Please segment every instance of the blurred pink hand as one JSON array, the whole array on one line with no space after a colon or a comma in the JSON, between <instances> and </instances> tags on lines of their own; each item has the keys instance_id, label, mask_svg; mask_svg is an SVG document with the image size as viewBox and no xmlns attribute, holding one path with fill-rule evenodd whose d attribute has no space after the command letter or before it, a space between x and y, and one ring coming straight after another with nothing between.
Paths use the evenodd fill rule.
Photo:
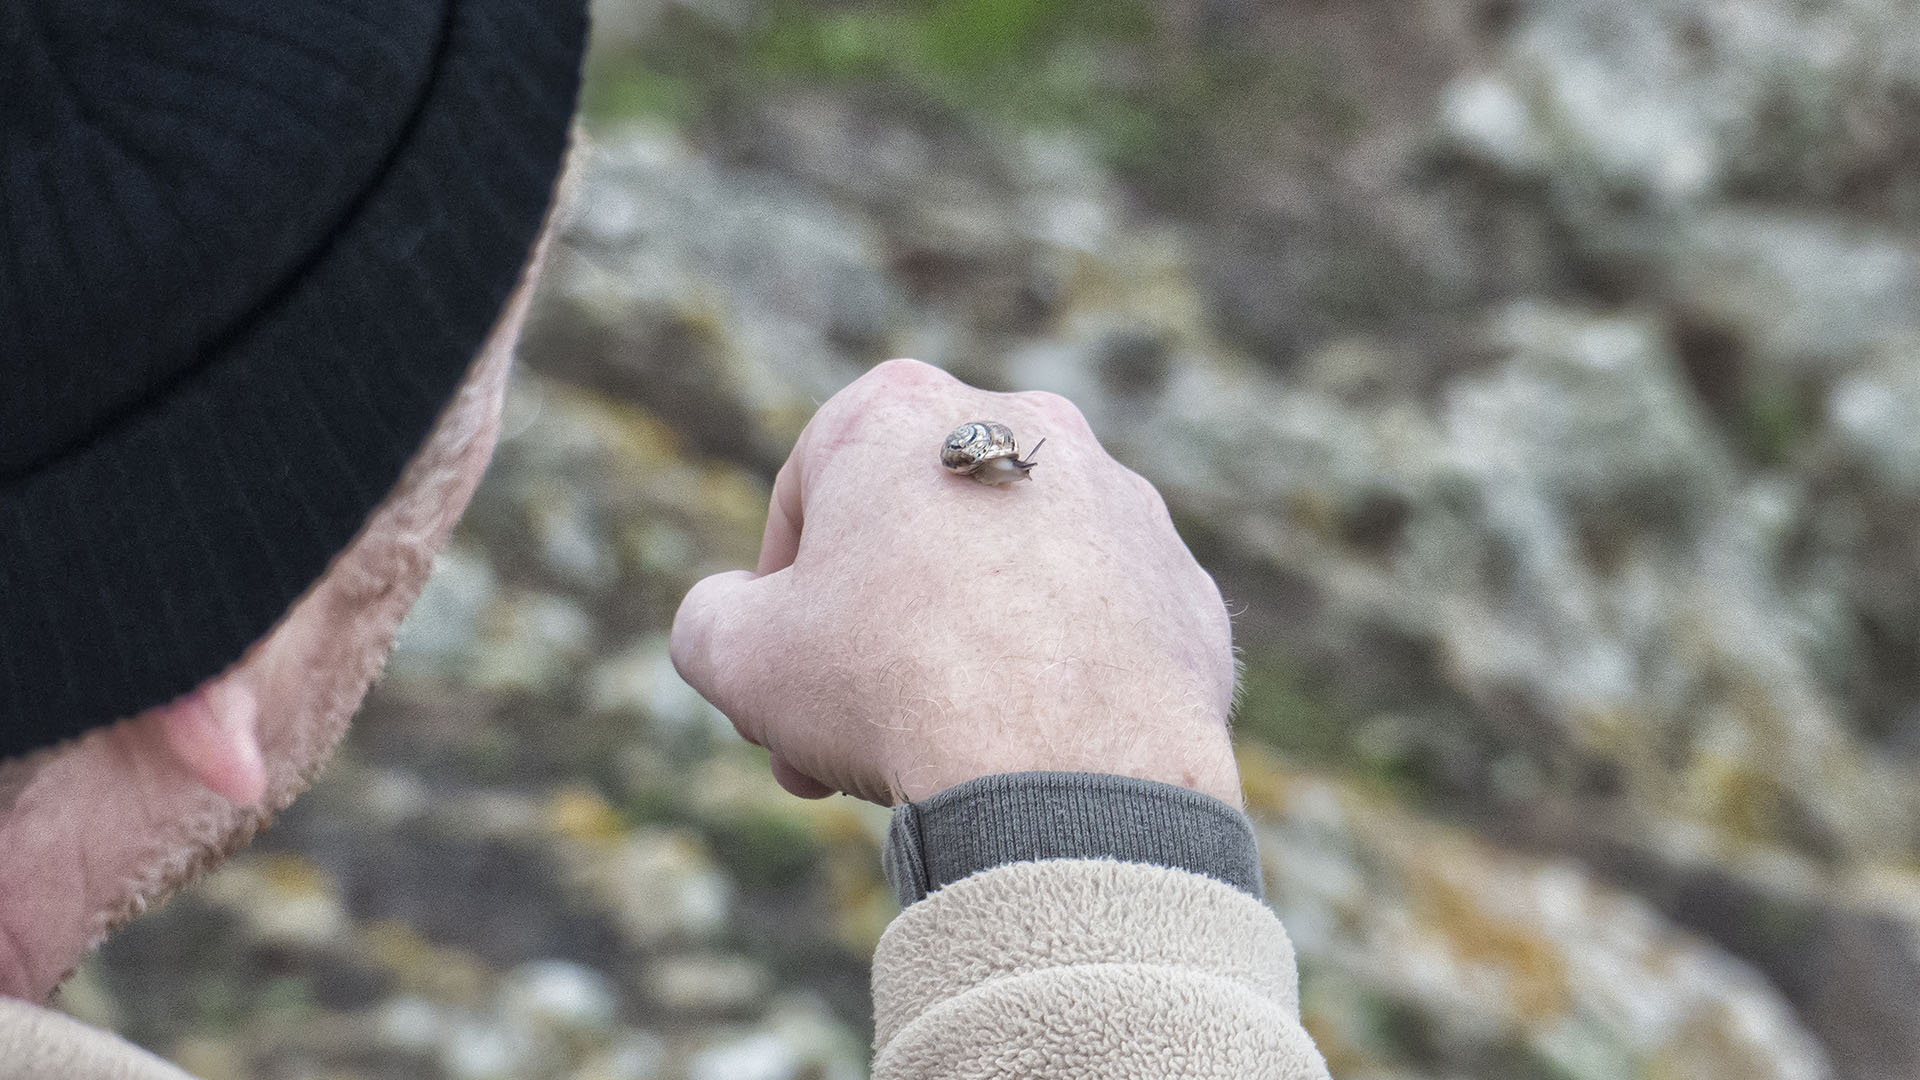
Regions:
<instances>
[{"instance_id":1,"label":"blurred pink hand","mask_svg":"<svg viewBox=\"0 0 1920 1080\"><path fill-rule=\"evenodd\" d=\"M727 715L745 738L772 751L775 778L792 793L813 798L840 790L884 804L920 799L980 775L1029 770L1104 772L1164 781L1241 803L1227 727L1234 677L1229 619L1214 583L1186 550L1153 486L1106 455L1076 407L1054 394L982 392L915 360L879 365L826 403L807 426L777 478L757 571L720 574L696 583L679 609L672 633L672 659L684 678ZM976 418L1007 422L1025 447L1048 440L1031 481L992 488L942 470L937 451L950 429Z\"/></svg>"}]
</instances>

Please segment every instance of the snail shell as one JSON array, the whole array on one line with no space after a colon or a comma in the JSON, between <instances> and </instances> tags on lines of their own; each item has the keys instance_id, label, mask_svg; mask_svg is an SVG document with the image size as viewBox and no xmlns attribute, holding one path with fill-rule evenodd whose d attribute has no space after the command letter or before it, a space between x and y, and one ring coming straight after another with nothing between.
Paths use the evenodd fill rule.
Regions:
<instances>
[{"instance_id":1,"label":"snail shell","mask_svg":"<svg viewBox=\"0 0 1920 1080\"><path fill-rule=\"evenodd\" d=\"M1028 472L1036 463L1032 458L1046 439L1036 444L1026 460L1020 458L1018 445L1010 428L995 421L972 421L962 425L949 434L942 447L941 462L946 469L957 474L967 475L984 484L997 485L1028 478Z\"/></svg>"}]
</instances>

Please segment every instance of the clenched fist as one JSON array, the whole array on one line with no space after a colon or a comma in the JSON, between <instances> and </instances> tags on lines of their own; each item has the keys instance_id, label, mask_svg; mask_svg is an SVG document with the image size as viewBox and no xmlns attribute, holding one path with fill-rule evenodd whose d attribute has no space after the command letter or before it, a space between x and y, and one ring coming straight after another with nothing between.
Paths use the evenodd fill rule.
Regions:
<instances>
[{"instance_id":1,"label":"clenched fist","mask_svg":"<svg viewBox=\"0 0 1920 1080\"><path fill-rule=\"evenodd\" d=\"M745 738L771 750L775 778L792 793L812 797L843 791L884 804L918 800L975 777L1004 772L1051 770L1121 774L1185 786L1241 805L1227 725L1235 678L1229 618L1214 583L1184 547L1154 487L1107 455L1074 405L1054 394L982 392L915 360L879 365L820 407L777 477L757 570L720 574L699 582L683 601L672 631L672 658L684 678L727 715ZM943 438L958 425L977 418L1002 421L1028 446L1047 439L1031 481L991 487L945 471L938 460Z\"/></svg>"}]
</instances>

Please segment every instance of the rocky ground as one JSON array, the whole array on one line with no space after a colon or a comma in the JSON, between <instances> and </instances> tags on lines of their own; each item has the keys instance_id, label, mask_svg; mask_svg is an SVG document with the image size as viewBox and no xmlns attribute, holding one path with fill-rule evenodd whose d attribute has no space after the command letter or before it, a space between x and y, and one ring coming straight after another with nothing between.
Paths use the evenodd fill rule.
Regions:
<instances>
[{"instance_id":1,"label":"rocky ground","mask_svg":"<svg viewBox=\"0 0 1920 1080\"><path fill-rule=\"evenodd\" d=\"M337 765L233 866L120 935L64 1000L208 1077L804 1079L864 1075L866 954L892 911L876 868L884 812L846 799L800 803L670 671L662 636L681 591L704 573L752 564L770 475L813 407L876 360L913 354L983 385L1068 393L1115 455L1154 480L1234 607L1249 674L1237 732L1275 905L1301 950L1306 1020L1342 1080L1907 1079L1920 1067L1920 437L1920 15L1890 0L1495 0L1088 3L962 0L914 6L605 2L600 7L584 170L531 327L498 458Z\"/></svg>"}]
</instances>

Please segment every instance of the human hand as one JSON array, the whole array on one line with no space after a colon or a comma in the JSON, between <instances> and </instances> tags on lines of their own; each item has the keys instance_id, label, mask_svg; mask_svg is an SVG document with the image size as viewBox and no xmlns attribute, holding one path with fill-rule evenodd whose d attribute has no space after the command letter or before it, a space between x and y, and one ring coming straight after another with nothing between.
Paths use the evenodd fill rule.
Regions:
<instances>
[{"instance_id":1,"label":"human hand","mask_svg":"<svg viewBox=\"0 0 1920 1080\"><path fill-rule=\"evenodd\" d=\"M682 677L726 714L746 739L771 750L775 778L792 793L815 798L839 790L885 804L920 799L981 775L1036 770L1114 773L1181 785L1242 805L1227 725L1235 677L1229 618L1216 587L1183 545L1155 488L1106 454L1076 407L1056 394L983 392L918 361L894 360L875 368L820 407L777 476L757 571L719 574L695 584L676 615L670 652ZM975 418L1004 421L1028 448L1044 436L1044 455L1031 481L993 488L943 471L937 453L948 431Z\"/></svg>"}]
</instances>

